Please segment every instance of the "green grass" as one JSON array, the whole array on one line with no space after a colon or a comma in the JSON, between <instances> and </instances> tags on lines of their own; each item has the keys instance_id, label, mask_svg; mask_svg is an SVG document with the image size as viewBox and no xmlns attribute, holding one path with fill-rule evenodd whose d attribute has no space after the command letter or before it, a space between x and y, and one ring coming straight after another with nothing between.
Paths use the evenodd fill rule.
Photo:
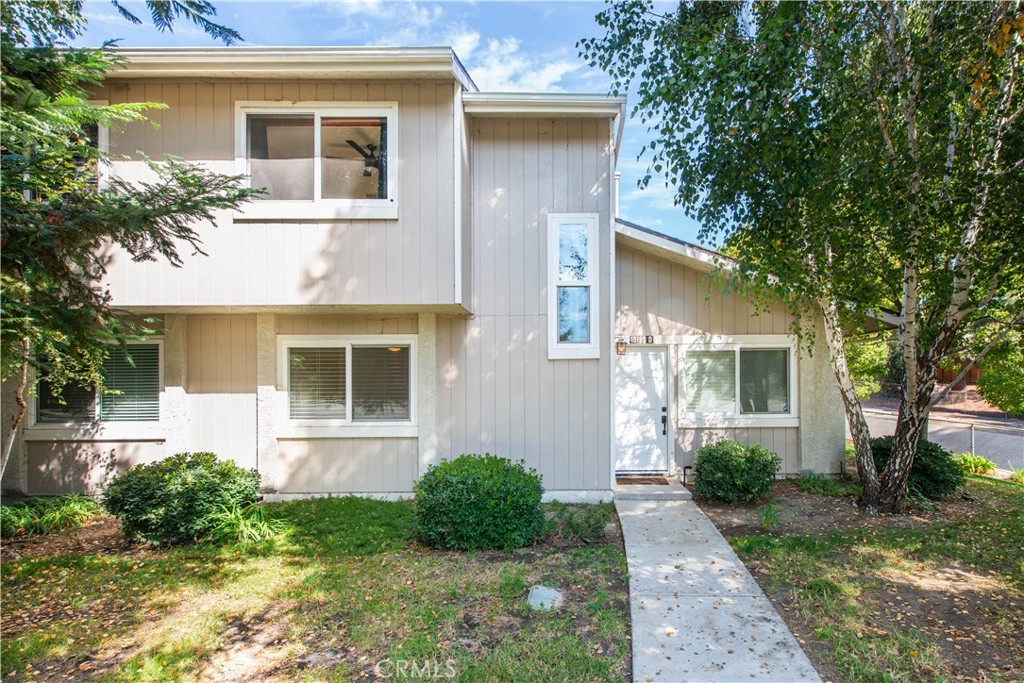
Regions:
<instances>
[{"instance_id":1,"label":"green grass","mask_svg":"<svg viewBox=\"0 0 1024 683\"><path fill-rule=\"evenodd\" d=\"M91 553L5 561L0 592L4 606L2 665L5 680L20 680L28 665L38 671L50 666L64 667L67 675L81 675L74 667L86 657L98 660L124 647L116 663L98 672L101 681L202 681L228 677L232 667L251 666L251 656L262 658L278 680L350 680L373 675L372 664L385 660L455 668L455 681L537 680L540 671L546 680L623 680L629 655L628 598L623 580L627 569L621 547L590 535L610 520L611 506L556 506L547 510L556 523L553 542L509 552L437 552L414 544L412 504L348 498L329 498L270 505L270 515L285 527L275 539L230 545L209 544L161 548L142 547L133 553ZM530 586L538 583L558 588L566 595L566 608L554 613L533 613L524 602ZM334 653L318 667L303 669L294 664L308 653Z\"/></svg>"},{"instance_id":2,"label":"green grass","mask_svg":"<svg viewBox=\"0 0 1024 683\"><path fill-rule=\"evenodd\" d=\"M745 562L753 563L768 593L783 596L784 605L833 653L827 659L842 681L864 683L878 681L930 683L952 679L950 659L943 652L944 643L912 620L898 619L891 597L910 586L926 586L920 590L943 591L919 580L921 576L941 576L944 568L957 567L986 581L988 596L970 611L997 610L994 601L1005 597L1012 606L1024 597L1024 491L1019 486L983 477L968 477L968 489L983 507L976 514L912 528L878 526L837 531L821 536L746 536L731 540ZM986 625L1008 637L1022 626L1019 613L988 621ZM971 588L953 585L950 600L973 600ZM996 664L988 674L999 680ZM1024 657L1017 651L1018 666L1024 665ZM971 602L957 603L958 610Z\"/></svg>"},{"instance_id":3,"label":"green grass","mask_svg":"<svg viewBox=\"0 0 1024 683\"><path fill-rule=\"evenodd\" d=\"M82 526L105 515L103 508L96 500L80 494L69 494L53 498L32 498L13 504L0 506L0 536L7 538L51 533Z\"/></svg>"},{"instance_id":4,"label":"green grass","mask_svg":"<svg viewBox=\"0 0 1024 683\"><path fill-rule=\"evenodd\" d=\"M859 496L860 490L858 486L820 474L806 474L796 480L796 485L804 492L822 496L839 497Z\"/></svg>"}]
</instances>

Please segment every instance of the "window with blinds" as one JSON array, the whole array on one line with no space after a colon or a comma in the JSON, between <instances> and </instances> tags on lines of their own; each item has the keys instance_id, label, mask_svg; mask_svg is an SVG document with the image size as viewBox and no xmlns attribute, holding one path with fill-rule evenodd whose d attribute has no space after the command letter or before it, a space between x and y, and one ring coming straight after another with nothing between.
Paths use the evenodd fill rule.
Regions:
<instances>
[{"instance_id":1,"label":"window with blinds","mask_svg":"<svg viewBox=\"0 0 1024 683\"><path fill-rule=\"evenodd\" d=\"M347 419L346 382L347 368L346 347L309 348L303 347L288 349L289 379L289 414L292 419Z\"/></svg>"},{"instance_id":2,"label":"window with blinds","mask_svg":"<svg viewBox=\"0 0 1024 683\"><path fill-rule=\"evenodd\" d=\"M410 348L406 346L357 346L352 348L352 383L353 421L408 421L411 416L410 387Z\"/></svg>"},{"instance_id":3,"label":"window with blinds","mask_svg":"<svg viewBox=\"0 0 1024 683\"><path fill-rule=\"evenodd\" d=\"M686 354L684 365L684 399L687 412L696 413L735 413L735 353L731 351L691 351Z\"/></svg>"},{"instance_id":4,"label":"window with blinds","mask_svg":"<svg viewBox=\"0 0 1024 683\"><path fill-rule=\"evenodd\" d=\"M412 356L410 343L353 343L344 339L326 339L315 346L290 345L287 339L282 342L287 357L288 417L295 420L353 423L375 423L408 422L412 420Z\"/></svg>"},{"instance_id":5,"label":"window with blinds","mask_svg":"<svg viewBox=\"0 0 1024 683\"><path fill-rule=\"evenodd\" d=\"M752 415L792 415L791 349L744 348L738 347L720 350L686 350L681 361L680 387L685 411L693 415L712 414L723 416Z\"/></svg>"},{"instance_id":6,"label":"window with blinds","mask_svg":"<svg viewBox=\"0 0 1024 683\"><path fill-rule=\"evenodd\" d=\"M38 390L36 422L42 424L88 423L98 419L104 422L148 422L159 421L160 365L160 348L158 344L130 344L126 352L120 348L113 348L102 367L104 389L100 395L92 388L68 385L64 387L58 396L47 381L40 381Z\"/></svg>"},{"instance_id":7,"label":"window with blinds","mask_svg":"<svg viewBox=\"0 0 1024 683\"><path fill-rule=\"evenodd\" d=\"M155 344L129 345L127 353L121 349L113 350L104 363L104 391L99 400L99 414L101 421L159 421L159 346Z\"/></svg>"}]
</instances>

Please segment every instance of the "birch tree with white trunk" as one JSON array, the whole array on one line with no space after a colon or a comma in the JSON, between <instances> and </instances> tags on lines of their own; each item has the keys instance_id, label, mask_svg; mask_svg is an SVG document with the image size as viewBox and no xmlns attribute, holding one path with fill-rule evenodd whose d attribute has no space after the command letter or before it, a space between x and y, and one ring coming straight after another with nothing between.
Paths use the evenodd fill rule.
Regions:
<instances>
[{"instance_id":1,"label":"birch tree with white trunk","mask_svg":"<svg viewBox=\"0 0 1024 683\"><path fill-rule=\"evenodd\" d=\"M735 273L751 291L783 297L800 316L821 315L832 363L855 445L865 510L900 512L906 508L908 476L931 409L941 396L936 390L936 371L982 327L993 344L976 345L964 364L965 373L1008 334L1020 329L1024 264L1024 134L1021 71L1024 66L1024 4L1019 0L996 2L804 2L683 3L663 14L646 0L612 2L596 19L606 35L580 41L580 54L615 78L614 92L629 92L636 102L633 114L649 125L650 138L641 155L650 165L642 185L664 181L681 207L701 222L703 239L727 239L743 265ZM850 377L844 348L851 333L862 331L873 317L894 318L906 367L892 457L881 473L875 470L867 425Z\"/></svg>"}]
</instances>

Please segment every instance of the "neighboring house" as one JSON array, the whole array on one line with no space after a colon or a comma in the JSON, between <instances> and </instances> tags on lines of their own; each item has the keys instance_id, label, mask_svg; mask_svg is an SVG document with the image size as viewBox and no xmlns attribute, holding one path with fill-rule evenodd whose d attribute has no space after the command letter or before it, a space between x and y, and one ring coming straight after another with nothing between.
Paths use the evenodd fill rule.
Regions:
<instances>
[{"instance_id":1,"label":"neighboring house","mask_svg":"<svg viewBox=\"0 0 1024 683\"><path fill-rule=\"evenodd\" d=\"M540 472L549 495L572 501L607 498L618 472L675 472L690 464L699 445L724 437L764 444L782 457L782 474L839 471L844 439L843 412L820 333L813 356L800 352L783 305L758 316L742 295L722 292L706 275L721 256L614 218L614 173L625 102L600 95L480 93L450 49L329 48L124 49L125 66L93 93L98 102L166 102L152 117L160 127L136 123L101 135L114 158L108 173L135 181L150 177L141 154L157 160L168 154L202 162L218 172L248 174L269 196L200 229L205 251L178 270L163 263L136 263L110 250L109 286L115 305L157 320L163 334L132 349L133 365L115 353L107 363L107 382L118 394L71 391L62 405L42 387L3 484L34 494L99 490L111 473L181 451L210 451L261 471L267 490L281 497L320 494L406 495L429 464L469 451L521 458Z\"/></svg>"}]
</instances>

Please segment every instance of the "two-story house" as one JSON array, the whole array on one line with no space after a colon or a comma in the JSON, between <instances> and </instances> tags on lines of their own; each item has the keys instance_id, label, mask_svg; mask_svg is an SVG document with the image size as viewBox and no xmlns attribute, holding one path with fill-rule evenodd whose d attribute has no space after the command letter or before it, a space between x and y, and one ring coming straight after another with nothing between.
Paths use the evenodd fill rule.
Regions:
<instances>
[{"instance_id":1,"label":"two-story house","mask_svg":"<svg viewBox=\"0 0 1024 683\"><path fill-rule=\"evenodd\" d=\"M112 248L107 281L116 306L155 319L162 334L132 348L133 364L114 353L105 370L113 395L73 389L62 405L42 386L3 485L35 494L98 490L113 472L177 452L209 450L261 471L267 491L281 497L326 494L404 495L429 464L466 452L489 452L524 460L540 472L549 495L571 501L608 498L617 472L674 472L690 464L699 445L724 437L763 443L782 457L782 474L838 471L843 451L843 411L822 344L811 355L800 349L783 305L757 316L742 294L724 293L707 276L720 256L616 218L614 174L626 103L603 95L481 93L448 48L329 48L136 49L122 51L126 63L93 93L96 101L167 103L145 122L103 132L111 157L108 173L141 181L149 172L142 157L183 156L268 189L265 197L200 228L206 255L189 258L182 269L162 263L134 263Z\"/></svg>"}]
</instances>

